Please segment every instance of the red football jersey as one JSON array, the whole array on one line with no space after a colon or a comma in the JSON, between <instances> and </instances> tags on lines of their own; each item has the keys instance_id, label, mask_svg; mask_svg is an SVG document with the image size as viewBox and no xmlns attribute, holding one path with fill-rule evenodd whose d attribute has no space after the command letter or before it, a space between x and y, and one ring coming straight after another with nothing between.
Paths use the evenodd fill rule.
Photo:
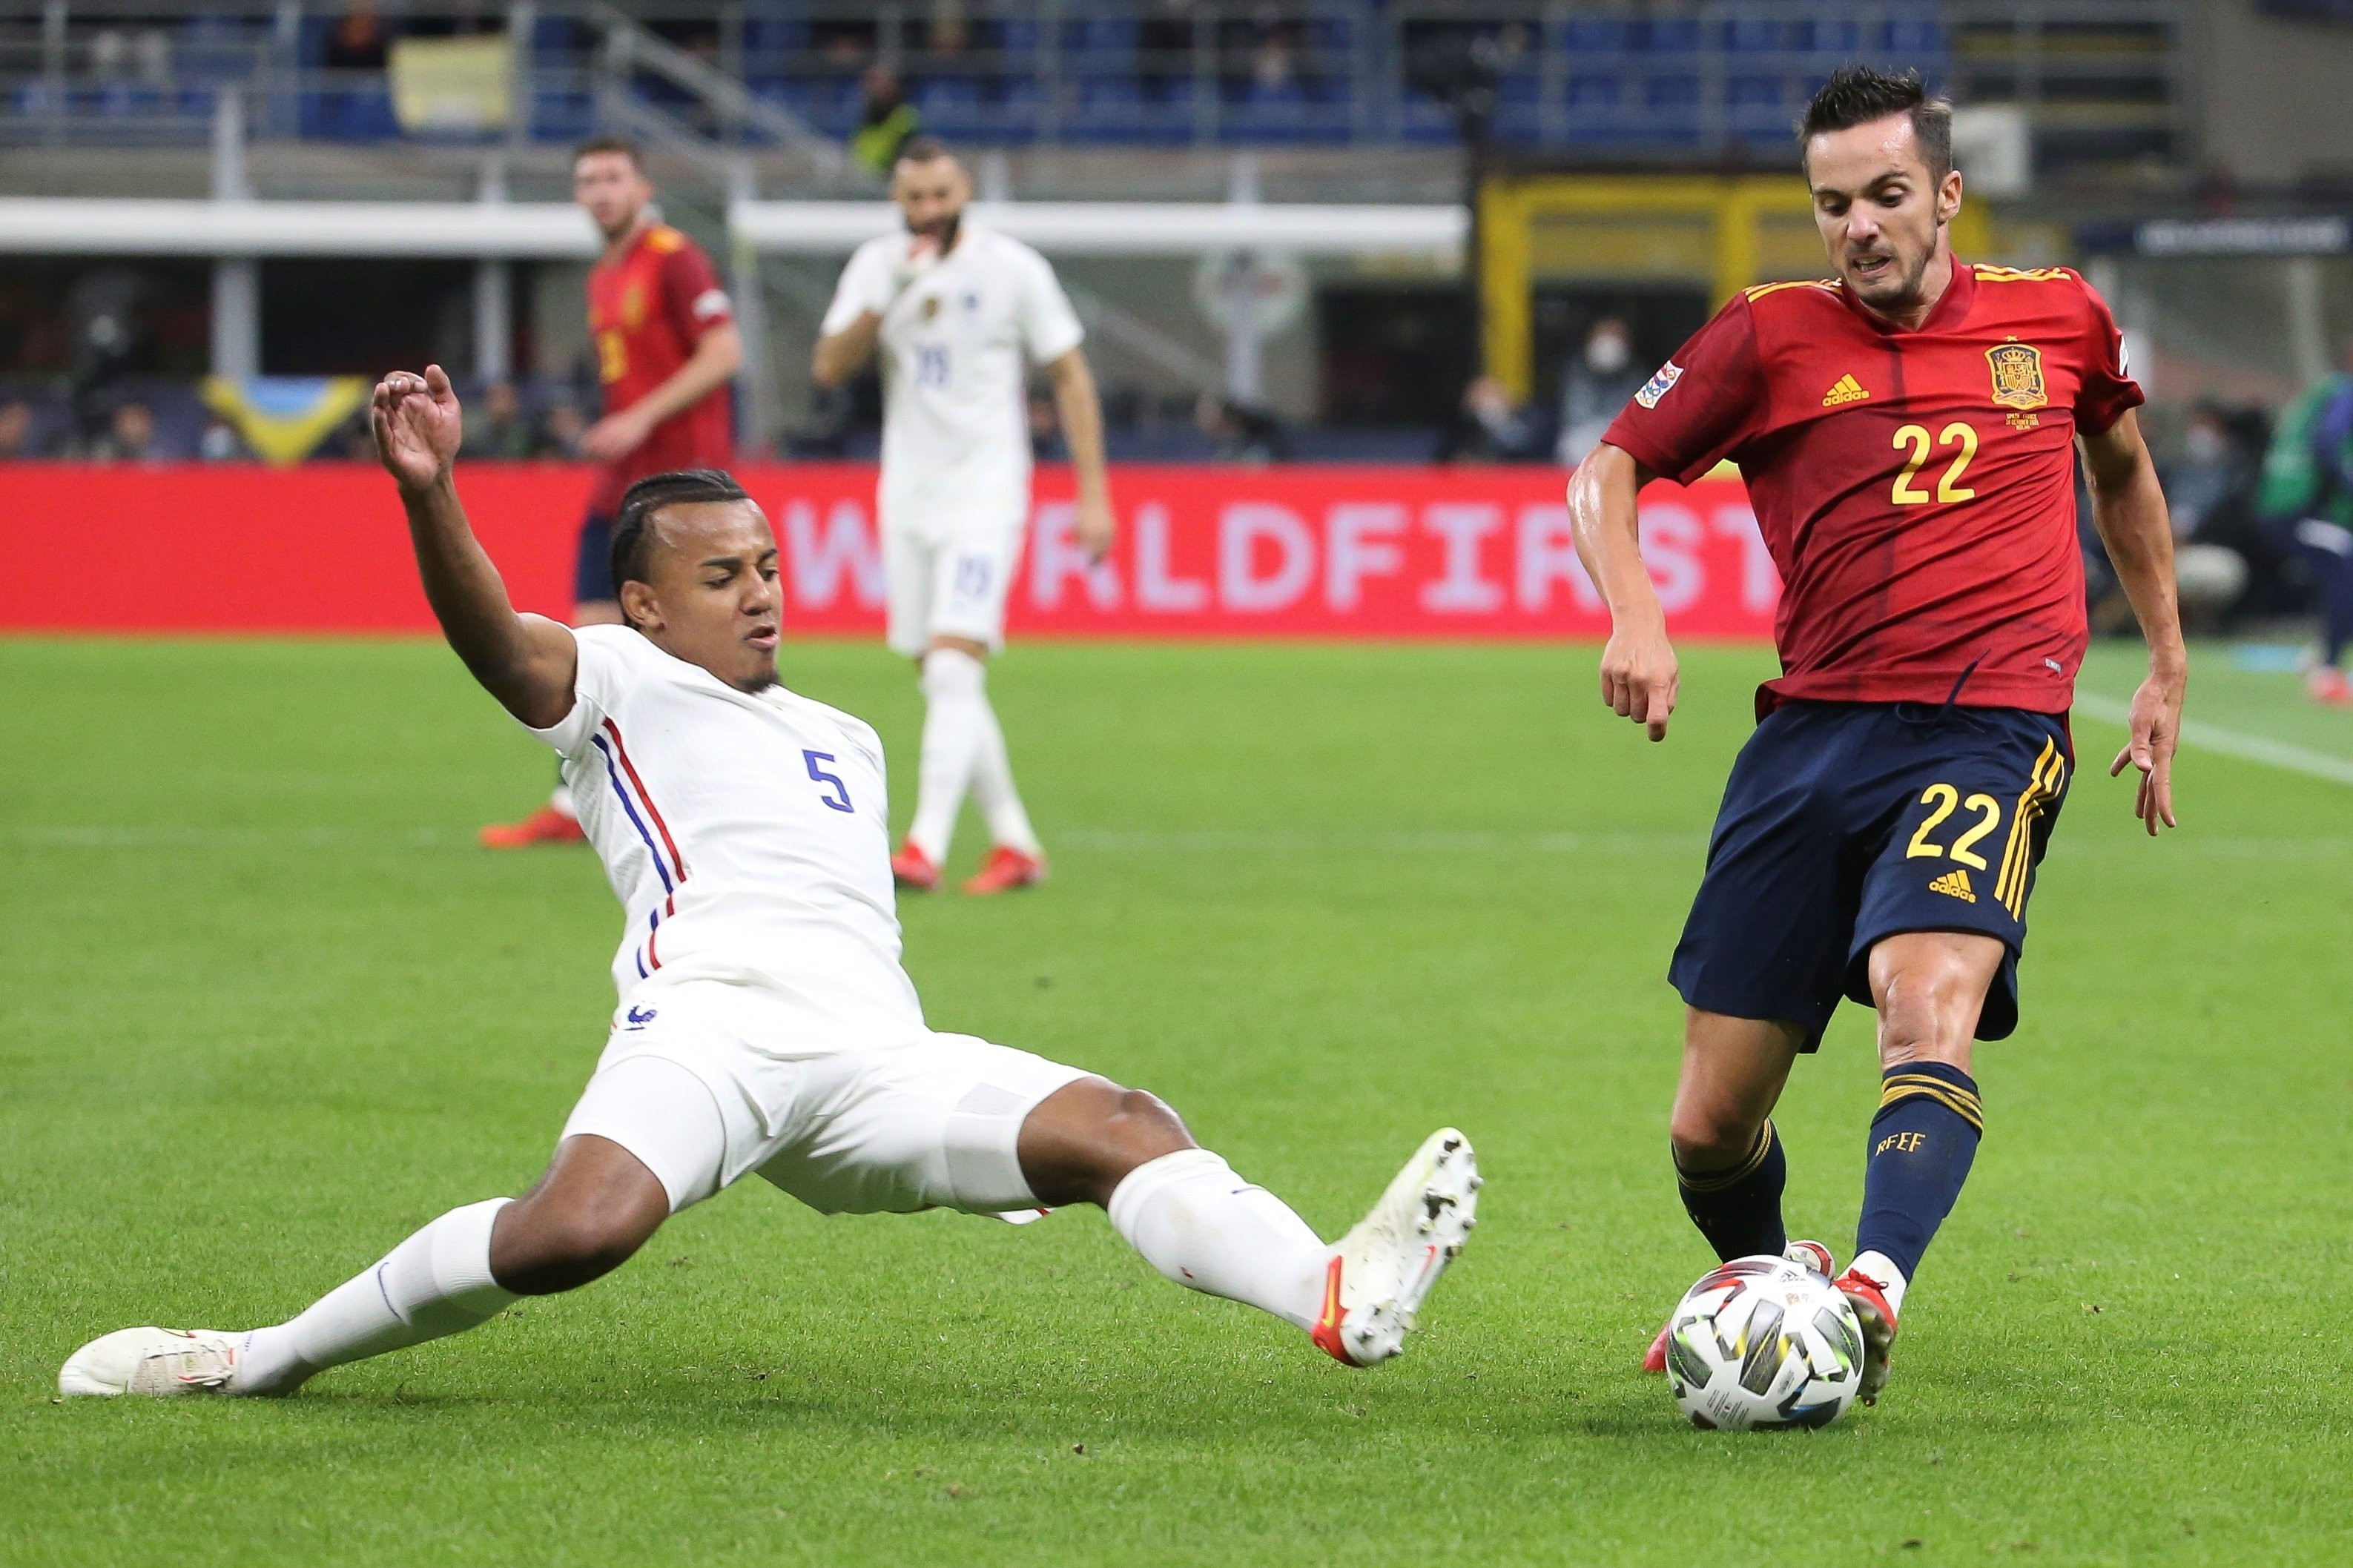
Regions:
<instances>
[{"instance_id":1,"label":"red football jersey","mask_svg":"<svg viewBox=\"0 0 2353 1568\"><path fill-rule=\"evenodd\" d=\"M1688 483L1727 457L1739 467L1783 587L1775 632L1784 674L1759 689L1759 716L1783 700L1947 703L2064 713L2089 637L2075 519L2073 436L2104 431L2142 400L2108 308L2078 275L2065 268L2024 270L1956 263L1951 283L1920 329L1905 331L1868 312L1839 281L1764 284L1734 298L1629 404L1604 437L1657 474Z\"/></svg>"},{"instance_id":2,"label":"red football jersey","mask_svg":"<svg viewBox=\"0 0 2353 1568\"><path fill-rule=\"evenodd\" d=\"M607 414L626 410L685 364L703 333L732 320L731 303L704 252L679 230L659 224L648 228L617 260L601 261L590 272L587 289L589 328L597 352ZM601 469L590 503L593 510L609 515L630 483L648 475L682 468L730 466L733 456L731 390L724 384L655 428L635 451Z\"/></svg>"}]
</instances>

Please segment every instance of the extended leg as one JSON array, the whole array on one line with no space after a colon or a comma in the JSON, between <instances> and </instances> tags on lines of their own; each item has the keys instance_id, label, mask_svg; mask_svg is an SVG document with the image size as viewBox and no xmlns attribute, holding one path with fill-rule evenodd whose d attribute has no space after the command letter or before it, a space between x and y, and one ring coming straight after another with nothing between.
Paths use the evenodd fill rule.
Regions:
<instances>
[{"instance_id":1,"label":"extended leg","mask_svg":"<svg viewBox=\"0 0 2353 1568\"><path fill-rule=\"evenodd\" d=\"M1671 1123L1671 1142L1679 1192L1690 1217L1721 1258L1783 1252L1787 1243L1779 1205L1786 1179L1786 1160L1769 1118L1804 1037L1794 1024L1732 1017L1692 1007L1687 1014L1685 1046Z\"/></svg>"},{"instance_id":2,"label":"extended leg","mask_svg":"<svg viewBox=\"0 0 2353 1568\"><path fill-rule=\"evenodd\" d=\"M60 1390L69 1394L170 1394L198 1391L244 1394L289 1394L319 1371L462 1331L489 1320L520 1295L549 1294L578 1287L616 1268L642 1246L671 1211L662 1183L628 1151L599 1136L566 1138L542 1180L522 1200L494 1199L454 1210L427 1224L372 1266L284 1324L239 1335L209 1331L125 1330L82 1347L60 1373Z\"/></svg>"},{"instance_id":3,"label":"extended leg","mask_svg":"<svg viewBox=\"0 0 2353 1568\"><path fill-rule=\"evenodd\" d=\"M1982 1132L1982 1112L1970 1066L1974 1035L1985 1000L2006 952L2002 942L1987 935L1959 932L1914 932L1889 938L1872 949L1868 974L1877 1011L1883 1093L1869 1135L1862 1214L1857 1234L1856 1270L1881 1283L1895 1310L1921 1257L1953 1205L1970 1168Z\"/></svg>"},{"instance_id":4,"label":"extended leg","mask_svg":"<svg viewBox=\"0 0 2353 1568\"><path fill-rule=\"evenodd\" d=\"M995 722L986 695L986 646L964 638L936 638L920 660L920 683L926 705L919 763L917 804L906 841L935 869L944 864L955 827L984 742L984 731Z\"/></svg>"},{"instance_id":5,"label":"extended leg","mask_svg":"<svg viewBox=\"0 0 2353 1568\"><path fill-rule=\"evenodd\" d=\"M1103 1205L1114 1227L1164 1275L1190 1288L1258 1307L1306 1331L1318 1346L1349 1365L1366 1365L1398 1353L1421 1302L1458 1251L1471 1226L1479 1181L1468 1142L1450 1129L1432 1135L1393 1182L1371 1214L1335 1246L1327 1246L1279 1197L1241 1179L1220 1156L1198 1147L1174 1111L1149 1095L1089 1078L1068 1085L1039 1104L1022 1126L1018 1151L1025 1179L1043 1203L1092 1202Z\"/></svg>"},{"instance_id":6,"label":"extended leg","mask_svg":"<svg viewBox=\"0 0 2353 1568\"><path fill-rule=\"evenodd\" d=\"M1999 939L1978 933L1931 931L1894 935L1875 944L1869 957L1869 977L1877 1011L1883 1092L1868 1137L1863 1203L1853 1262L1838 1282L1855 1310L1865 1341L1859 1396L1872 1404L1887 1380L1890 1350L1910 1278L1967 1179L1981 1133L1983 1121L1975 1082L1968 1070L1973 1037L1985 1001L2007 950Z\"/></svg>"}]
</instances>

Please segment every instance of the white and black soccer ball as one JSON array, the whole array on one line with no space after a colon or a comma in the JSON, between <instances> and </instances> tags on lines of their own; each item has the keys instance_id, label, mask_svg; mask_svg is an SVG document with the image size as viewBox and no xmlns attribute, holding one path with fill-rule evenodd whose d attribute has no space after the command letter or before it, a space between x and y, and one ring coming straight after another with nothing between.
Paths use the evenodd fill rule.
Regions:
<instances>
[{"instance_id":1,"label":"white and black soccer ball","mask_svg":"<svg viewBox=\"0 0 2353 1568\"><path fill-rule=\"evenodd\" d=\"M1781 1257L1759 1256L1730 1259L1699 1279L1676 1307L1667 1328L1666 1369L1671 1389L1682 1411L1700 1428L1734 1430L1828 1426L1849 1409L1858 1391L1863 1341L1853 1309L1827 1276Z\"/></svg>"}]
</instances>

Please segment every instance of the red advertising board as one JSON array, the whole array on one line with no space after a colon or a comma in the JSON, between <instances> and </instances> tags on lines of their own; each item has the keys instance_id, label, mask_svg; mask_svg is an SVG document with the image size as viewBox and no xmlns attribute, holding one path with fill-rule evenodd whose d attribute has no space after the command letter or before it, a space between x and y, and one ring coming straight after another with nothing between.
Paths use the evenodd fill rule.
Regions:
<instances>
[{"instance_id":1,"label":"red advertising board","mask_svg":"<svg viewBox=\"0 0 2353 1568\"><path fill-rule=\"evenodd\" d=\"M1014 636L1155 637L1591 637L1608 630L1602 605L1574 556L1559 473L1546 469L1298 466L1263 468L1133 466L1113 471L1122 539L1109 561L1091 569L1076 545L1069 471L1040 469L1029 547L1018 575L1009 618ZM100 631L391 631L431 628L388 479L366 466L108 468L29 463L0 469L0 537L13 591L0 597L0 628ZM881 626L884 588L870 465L765 463L737 471L774 522L786 570L788 632L875 633ZM1673 630L1685 637L1768 637L1778 584L1737 481L1706 481L1692 487L1652 486L1641 505L1645 552ZM566 465L482 465L463 469L459 484L476 529L522 607L561 615L568 605L575 540L589 475Z\"/></svg>"}]
</instances>

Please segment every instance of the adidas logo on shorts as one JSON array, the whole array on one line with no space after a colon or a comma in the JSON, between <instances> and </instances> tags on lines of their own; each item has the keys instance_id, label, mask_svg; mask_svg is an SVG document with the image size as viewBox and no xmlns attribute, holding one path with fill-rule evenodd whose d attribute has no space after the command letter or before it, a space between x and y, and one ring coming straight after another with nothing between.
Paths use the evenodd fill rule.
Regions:
<instances>
[{"instance_id":1,"label":"adidas logo on shorts","mask_svg":"<svg viewBox=\"0 0 2353 1568\"><path fill-rule=\"evenodd\" d=\"M1966 870L1955 869L1936 878L1929 885L1929 890L1957 898L1973 904L1978 900Z\"/></svg>"}]
</instances>

